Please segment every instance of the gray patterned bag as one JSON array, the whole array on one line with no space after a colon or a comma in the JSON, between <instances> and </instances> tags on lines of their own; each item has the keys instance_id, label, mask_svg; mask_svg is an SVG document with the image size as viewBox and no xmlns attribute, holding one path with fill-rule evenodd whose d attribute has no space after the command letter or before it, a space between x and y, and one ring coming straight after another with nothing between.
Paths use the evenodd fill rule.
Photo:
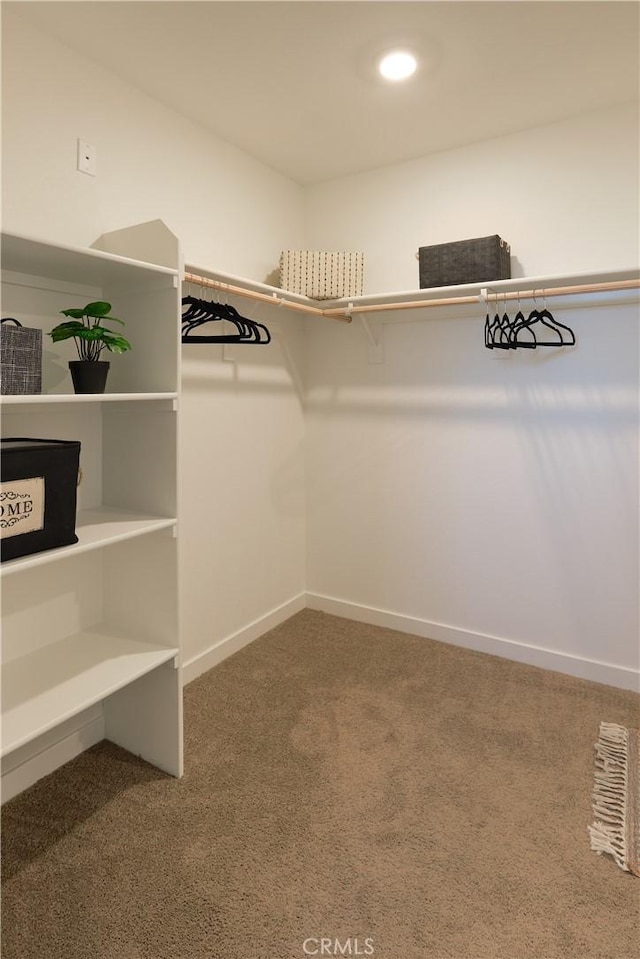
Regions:
<instances>
[{"instance_id":1,"label":"gray patterned bag","mask_svg":"<svg viewBox=\"0 0 640 959\"><path fill-rule=\"evenodd\" d=\"M33 328L25 328L15 318L2 318L0 328L0 393L4 395L41 394L42 372L42 330ZM15 328L4 324L15 323Z\"/></svg>"}]
</instances>

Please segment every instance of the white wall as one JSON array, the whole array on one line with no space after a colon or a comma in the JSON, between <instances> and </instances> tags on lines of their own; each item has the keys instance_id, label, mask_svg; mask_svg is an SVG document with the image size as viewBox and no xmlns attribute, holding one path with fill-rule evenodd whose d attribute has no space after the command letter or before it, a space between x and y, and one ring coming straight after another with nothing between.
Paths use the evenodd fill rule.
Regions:
<instances>
[{"instance_id":1,"label":"white wall","mask_svg":"<svg viewBox=\"0 0 640 959\"><path fill-rule=\"evenodd\" d=\"M416 251L422 246L498 233L512 245L512 276L539 276L636 267L639 257L639 116L637 102L510 135L364 174L322 183L307 189L306 241L312 249L355 249L365 252L365 292L416 289L419 285Z\"/></svg>"},{"instance_id":2,"label":"white wall","mask_svg":"<svg viewBox=\"0 0 640 959\"><path fill-rule=\"evenodd\" d=\"M452 311L418 310L413 322L384 325L384 363L368 365L365 333L358 327L315 327L308 346L315 360L310 368L307 410L308 591L312 606L613 684L637 685L638 650L638 306L583 307L556 314L573 326L579 344L571 349L490 353L483 345L483 315L459 316Z\"/></svg>"},{"instance_id":3,"label":"white wall","mask_svg":"<svg viewBox=\"0 0 640 959\"><path fill-rule=\"evenodd\" d=\"M282 243L302 243L302 188L121 80L73 52L5 9L3 13L3 230L26 233L56 242L90 245L101 233L159 218L181 239L185 260L262 280L276 268ZM76 142L79 137L97 146L98 177L76 173Z\"/></svg>"},{"instance_id":4,"label":"white wall","mask_svg":"<svg viewBox=\"0 0 640 959\"><path fill-rule=\"evenodd\" d=\"M638 685L638 305L594 306L587 300L558 317L573 323L579 344L570 350L490 352L483 347L483 314L432 310L386 316L383 364L369 366L365 334L359 326L315 326L310 338L307 419L308 518L308 588L312 605L614 684ZM413 255L418 245L498 232L512 243L517 276L638 267L638 110L620 108L308 189L308 238L312 247L365 250L369 291L417 288L419 270Z\"/></svg>"},{"instance_id":5,"label":"white wall","mask_svg":"<svg viewBox=\"0 0 640 959\"><path fill-rule=\"evenodd\" d=\"M264 280L277 265L280 249L302 244L302 188L81 57L3 9L3 229L72 245L90 245L101 233L160 217L181 240L186 262ZM252 624L300 597L304 589L303 419L301 403L286 359L275 336L272 346L228 349L224 363L220 346L188 347L183 352L181 471L182 606L185 660L194 660L225 639L252 636ZM76 172L76 141L79 136L98 147L98 174L96 179ZM288 329L289 350L301 361L300 323L291 317L272 323ZM247 305L246 314L259 319L261 314ZM211 661L205 657L196 668L203 668Z\"/></svg>"},{"instance_id":6,"label":"white wall","mask_svg":"<svg viewBox=\"0 0 640 959\"><path fill-rule=\"evenodd\" d=\"M266 323L274 338L278 330L292 356L293 370L282 351L280 339L260 347L207 345L183 347L183 434L181 464L183 484L181 534L183 545L182 584L185 660L198 660L186 674L189 679L304 606L305 575L304 422L302 399L294 385L301 372L304 321L294 316L274 318L274 308L249 305L242 311L249 317ZM210 649L223 640L227 641L220 650Z\"/></svg>"}]
</instances>

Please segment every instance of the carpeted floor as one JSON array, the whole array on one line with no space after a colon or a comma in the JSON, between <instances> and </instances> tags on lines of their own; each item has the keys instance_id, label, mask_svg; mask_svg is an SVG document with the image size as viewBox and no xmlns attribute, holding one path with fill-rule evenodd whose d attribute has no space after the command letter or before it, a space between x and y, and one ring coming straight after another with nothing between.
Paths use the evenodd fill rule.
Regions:
<instances>
[{"instance_id":1,"label":"carpeted floor","mask_svg":"<svg viewBox=\"0 0 640 959\"><path fill-rule=\"evenodd\" d=\"M637 695L306 609L185 689L186 775L176 782L107 742L100 744L5 806L3 818L3 959L304 959L310 955L369 955L376 959L633 959L640 956L640 882L589 849L595 742L601 720L637 727L640 703Z\"/></svg>"}]
</instances>

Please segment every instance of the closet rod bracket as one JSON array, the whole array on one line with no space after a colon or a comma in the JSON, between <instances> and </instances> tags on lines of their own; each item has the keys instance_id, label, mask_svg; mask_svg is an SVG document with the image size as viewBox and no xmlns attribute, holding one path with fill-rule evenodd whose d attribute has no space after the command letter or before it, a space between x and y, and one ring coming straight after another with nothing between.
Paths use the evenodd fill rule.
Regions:
<instances>
[{"instance_id":1,"label":"closet rod bracket","mask_svg":"<svg viewBox=\"0 0 640 959\"><path fill-rule=\"evenodd\" d=\"M506 293L500 294L496 290L489 287L485 287L480 289L478 296L478 301L484 304L486 310L489 311L489 304L494 301L497 304L499 297L506 296Z\"/></svg>"}]
</instances>

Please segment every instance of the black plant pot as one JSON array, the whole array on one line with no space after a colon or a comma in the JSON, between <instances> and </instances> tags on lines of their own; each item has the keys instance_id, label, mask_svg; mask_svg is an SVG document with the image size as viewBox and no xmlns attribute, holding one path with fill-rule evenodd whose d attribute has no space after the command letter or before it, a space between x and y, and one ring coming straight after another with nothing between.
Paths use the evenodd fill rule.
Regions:
<instances>
[{"instance_id":1,"label":"black plant pot","mask_svg":"<svg viewBox=\"0 0 640 959\"><path fill-rule=\"evenodd\" d=\"M68 362L75 393L77 394L104 393L110 364L108 361L92 361L79 360Z\"/></svg>"}]
</instances>

